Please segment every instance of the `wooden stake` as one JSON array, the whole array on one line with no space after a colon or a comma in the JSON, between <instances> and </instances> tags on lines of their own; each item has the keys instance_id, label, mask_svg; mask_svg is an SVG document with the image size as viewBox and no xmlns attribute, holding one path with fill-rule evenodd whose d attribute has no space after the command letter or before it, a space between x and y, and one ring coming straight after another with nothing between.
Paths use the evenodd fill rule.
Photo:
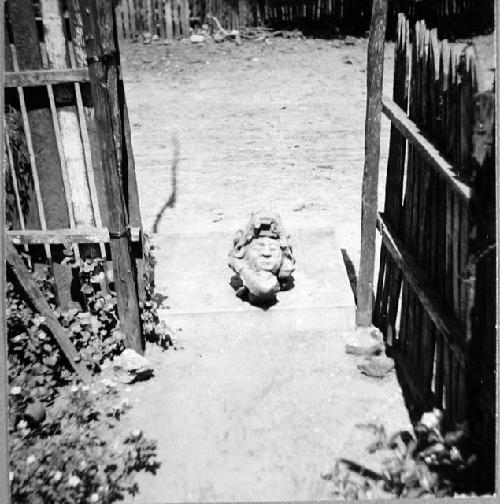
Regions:
<instances>
[{"instance_id":1,"label":"wooden stake","mask_svg":"<svg viewBox=\"0 0 500 504\"><path fill-rule=\"evenodd\" d=\"M117 296L117 305L121 328L126 336L126 346L142 354L143 348L139 311L135 268L131 256L130 239L128 229L128 218L122 184L120 179L118 159L122 156L117 152L115 138L123 133L113 131L113 119L124 112L116 109L120 104L117 96L110 95L117 90L117 82L109 82L118 78L119 56L113 33L113 26L108 23L109 17L102 14L113 7L105 0L80 0L80 11L82 15L87 54L89 61L89 72L92 96L101 149L105 185L109 203L109 218L110 240L115 288Z\"/></svg>"},{"instance_id":2,"label":"wooden stake","mask_svg":"<svg viewBox=\"0 0 500 504\"><path fill-rule=\"evenodd\" d=\"M1 324L0 329L2 336L0 339L0 452L2 455L0 458L0 501L6 504L10 503L9 461L8 426L8 395L9 391L8 382L8 364L6 320L5 317L6 310L5 295L0 296L0 320ZM5 159L4 155L5 147L5 143L4 121L0 120L0 150L2 174L2 180L5 180ZM0 289L2 293L6 293L5 284L5 269L0 270ZM4 184L0 184L0 200L3 209L5 206L5 199ZM0 35L0 55L5 55L5 37ZM4 82L4 61L0 62L0 84ZM5 229L5 213L3 210L0 214L0 229ZM4 251L5 241L5 237L3 231L0 235L0 248ZM4 92L0 93L0 110L4 111ZM4 2L0 2L0 19L4 20Z\"/></svg>"},{"instance_id":3,"label":"wooden stake","mask_svg":"<svg viewBox=\"0 0 500 504\"><path fill-rule=\"evenodd\" d=\"M357 292L357 308L356 321L359 326L369 326L372 322L372 305L375 253L375 241L377 210L377 196L380 150L380 137L382 102L384 53L388 0L374 0L373 4L371 26L368 47L367 96L365 131L365 161L362 190L361 250Z\"/></svg>"}]
</instances>

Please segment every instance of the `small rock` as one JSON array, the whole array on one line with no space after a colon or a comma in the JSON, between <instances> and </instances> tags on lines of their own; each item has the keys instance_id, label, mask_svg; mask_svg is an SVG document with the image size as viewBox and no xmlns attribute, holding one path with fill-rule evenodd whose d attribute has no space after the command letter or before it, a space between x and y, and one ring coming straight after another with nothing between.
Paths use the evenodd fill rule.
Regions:
<instances>
[{"instance_id":1,"label":"small rock","mask_svg":"<svg viewBox=\"0 0 500 504\"><path fill-rule=\"evenodd\" d=\"M386 376L394 369L395 365L394 360L388 357L384 356L378 356L370 358L366 363L357 366L360 371L364 374L371 377L378 378L382 378Z\"/></svg>"},{"instance_id":2,"label":"small rock","mask_svg":"<svg viewBox=\"0 0 500 504\"><path fill-rule=\"evenodd\" d=\"M346 344L345 349L346 353L348 354L364 356L379 355L384 349L384 344L379 342L368 344L369 345L364 344L356 345Z\"/></svg>"},{"instance_id":3,"label":"small rock","mask_svg":"<svg viewBox=\"0 0 500 504\"><path fill-rule=\"evenodd\" d=\"M123 383L131 383L148 379L152 376L154 372L153 368L148 360L131 349L125 349L120 356L113 361L113 369L119 380Z\"/></svg>"},{"instance_id":4,"label":"small rock","mask_svg":"<svg viewBox=\"0 0 500 504\"><path fill-rule=\"evenodd\" d=\"M199 43L203 43L205 40L204 36L199 34L192 34L190 38L190 42L194 44Z\"/></svg>"},{"instance_id":5,"label":"small rock","mask_svg":"<svg viewBox=\"0 0 500 504\"><path fill-rule=\"evenodd\" d=\"M241 39L240 34L238 30L231 30L229 34L230 37L234 40L237 45L240 45L241 43Z\"/></svg>"},{"instance_id":6,"label":"small rock","mask_svg":"<svg viewBox=\"0 0 500 504\"><path fill-rule=\"evenodd\" d=\"M156 34L154 35L153 35L151 40L154 42L159 41L160 39L160 37Z\"/></svg>"},{"instance_id":7,"label":"small rock","mask_svg":"<svg viewBox=\"0 0 500 504\"><path fill-rule=\"evenodd\" d=\"M225 38L221 33L218 32L214 34L213 37L214 42L219 43L224 42Z\"/></svg>"},{"instance_id":8,"label":"small rock","mask_svg":"<svg viewBox=\"0 0 500 504\"><path fill-rule=\"evenodd\" d=\"M30 424L30 425L37 426L45 420L46 416L46 412L44 407L40 401L35 400L28 405L25 411L25 417Z\"/></svg>"}]
</instances>

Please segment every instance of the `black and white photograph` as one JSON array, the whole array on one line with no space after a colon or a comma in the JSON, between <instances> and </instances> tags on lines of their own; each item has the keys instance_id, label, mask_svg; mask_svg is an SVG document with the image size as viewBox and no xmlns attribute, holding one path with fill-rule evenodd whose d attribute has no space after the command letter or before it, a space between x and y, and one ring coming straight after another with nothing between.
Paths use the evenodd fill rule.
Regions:
<instances>
[{"instance_id":1,"label":"black and white photograph","mask_svg":"<svg viewBox=\"0 0 500 504\"><path fill-rule=\"evenodd\" d=\"M0 361L0 504L156 504L179 503L387 501L397 499L459 498L493 504L500 487L498 446L498 278L499 190L496 149L500 141L494 120L500 109L495 85L500 51L500 3L496 0L0 0L0 42L2 199L0 250L3 256Z\"/></svg>"}]
</instances>

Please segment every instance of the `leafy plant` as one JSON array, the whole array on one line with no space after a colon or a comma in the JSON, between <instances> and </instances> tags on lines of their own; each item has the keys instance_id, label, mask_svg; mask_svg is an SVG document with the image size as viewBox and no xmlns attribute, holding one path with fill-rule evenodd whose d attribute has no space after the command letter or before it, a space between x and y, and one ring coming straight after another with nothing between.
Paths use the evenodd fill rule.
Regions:
<instances>
[{"instance_id":1,"label":"leafy plant","mask_svg":"<svg viewBox=\"0 0 500 504\"><path fill-rule=\"evenodd\" d=\"M83 386L76 383L56 342L45 324L45 319L34 312L15 288L15 284L9 281L7 285L7 332L9 359L9 425L11 494L14 503L70 503L77 502L106 503L121 499L125 493L133 494L138 490L133 474L140 469L155 471L158 466L155 443L144 438L142 432L124 434L119 431L119 420L128 408L126 402L120 400L114 384L104 379L104 388L97 385ZM72 309L64 313L56 307L53 280L47 267L33 274L37 283L63 326L67 328L81 360L94 371L98 371L103 361L120 353L125 348L117 314L115 293L109 289L103 262L100 258L75 259L71 248L67 246L65 262L78 270L86 311ZM143 320L150 323L148 334L165 347L171 342L167 331L158 321L155 304L151 303L142 307ZM163 335L158 336L157 326L163 330Z\"/></svg>"},{"instance_id":2,"label":"leafy plant","mask_svg":"<svg viewBox=\"0 0 500 504\"><path fill-rule=\"evenodd\" d=\"M373 453L383 450L387 455L379 472L374 472L357 463L343 459L338 459L332 472L321 477L332 482L334 496L348 499L368 498L398 497L413 498L428 496L476 495L481 492L484 485L480 460L476 454L477 448L471 437L467 423L460 425L453 431L443 432L443 413L439 410L435 409L424 414L411 433L407 431L400 431L388 437L383 425L369 424L364 426L374 432L375 440L368 447L368 452Z\"/></svg>"},{"instance_id":3,"label":"leafy plant","mask_svg":"<svg viewBox=\"0 0 500 504\"><path fill-rule=\"evenodd\" d=\"M134 479L134 472L146 470L154 473L159 466L156 456L156 442L145 439L141 431L125 433L119 431L119 420L129 407L127 401L121 400L112 381L102 381L106 384L88 386L75 384L65 387L48 412L46 420L35 427L22 419L13 427L10 436L10 483L13 503L71 503L75 502L108 503L123 498L125 493L136 494L138 487Z\"/></svg>"}]
</instances>

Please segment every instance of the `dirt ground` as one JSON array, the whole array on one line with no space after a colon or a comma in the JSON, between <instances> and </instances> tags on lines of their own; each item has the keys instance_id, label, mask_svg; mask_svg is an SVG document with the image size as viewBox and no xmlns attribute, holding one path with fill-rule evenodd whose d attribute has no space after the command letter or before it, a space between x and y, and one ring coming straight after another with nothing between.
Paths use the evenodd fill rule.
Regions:
<instances>
[{"instance_id":1,"label":"dirt ground","mask_svg":"<svg viewBox=\"0 0 500 504\"><path fill-rule=\"evenodd\" d=\"M144 229L151 232L155 223L157 231L209 230L220 228L227 220L241 225L252 211L263 207L277 209L286 223L298 219L311 225L324 221L334 226L339 243L357 269L360 243L361 186L364 157L364 131L367 39L349 37L344 40L292 40L275 38L269 43L244 41L240 47L229 42L194 45L186 41L165 45L161 43L149 45L122 43L122 61L131 126ZM482 70L479 77L490 86L493 74L489 69L494 66L493 35L475 38ZM382 206L389 131L388 120L383 119L379 200ZM384 82L385 93L391 95L393 74L393 43L387 43ZM175 201L172 205L173 184L176 185ZM175 164L177 144L179 156Z\"/></svg>"},{"instance_id":2,"label":"dirt ground","mask_svg":"<svg viewBox=\"0 0 500 504\"><path fill-rule=\"evenodd\" d=\"M367 39L348 38L344 40L287 40L275 38L269 43L253 42L194 45L188 42L148 45L125 43L121 46L123 68L144 229L154 235L169 232L205 232L239 228L248 218L250 213L261 208L275 208L282 216L285 226L334 226L340 248L357 271L360 245L361 186L364 157L364 131ZM354 360L344 354L342 335L297 335L257 344L251 339L223 335L211 342L186 337L182 352L150 353L158 371L154 383L135 386L130 397L138 405L131 413L134 426L148 426L151 432L162 432L158 452L167 462L160 476L140 480L142 492L134 502L233 500L276 500L329 498L328 487L318 475L331 469L335 455L362 456L367 441L352 424L380 419L392 428L405 427L409 422L397 381L374 385L356 373ZM478 38L482 64L491 83L493 36ZM382 207L389 124L383 120L379 196ZM386 46L385 81L386 95L392 90L393 43ZM157 261L169 251L157 250ZM352 387L338 386L350 380ZM218 419L214 426L205 418Z\"/></svg>"},{"instance_id":3,"label":"dirt ground","mask_svg":"<svg viewBox=\"0 0 500 504\"><path fill-rule=\"evenodd\" d=\"M180 231L194 229L217 229L229 220L241 225L252 211L262 208L274 208L282 215L285 226L298 218L313 225L323 220L334 226L340 246L345 249L354 264L359 262L361 183L364 157L365 71L367 40L350 38L345 41L273 39L270 44L245 42L239 47L231 43L198 45L180 42L170 45L125 44L122 50L125 83L131 123L144 228L150 231L161 208L170 199L172 188L172 169L176 138L179 146L175 207L167 207L156 231ZM386 80L387 90L392 86L392 43L387 48ZM387 144L388 126L384 124L383 142Z\"/></svg>"}]
</instances>

